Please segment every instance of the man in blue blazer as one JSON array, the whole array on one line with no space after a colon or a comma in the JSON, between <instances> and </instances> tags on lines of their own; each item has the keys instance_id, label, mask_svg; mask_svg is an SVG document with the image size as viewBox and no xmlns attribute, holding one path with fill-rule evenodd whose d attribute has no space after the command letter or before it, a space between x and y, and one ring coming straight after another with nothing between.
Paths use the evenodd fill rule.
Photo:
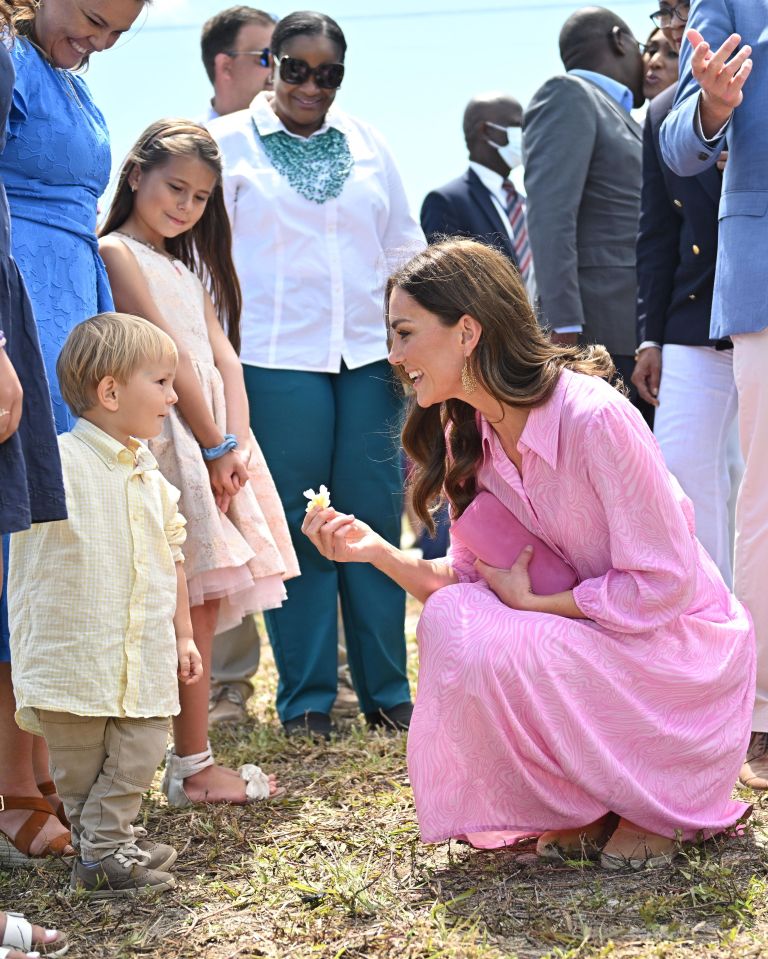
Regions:
<instances>
[{"instance_id":1,"label":"man in blue blazer","mask_svg":"<svg viewBox=\"0 0 768 959\"><path fill-rule=\"evenodd\" d=\"M752 736L740 779L754 788L768 789L768 507L768 301L765 272L768 259L768 61L768 0L694 0L690 10L688 40L682 50L680 83L675 105L662 127L661 142L664 159L679 175L694 176L715 163L727 137L729 154L719 211L719 242L710 336L730 336L734 345L734 373L738 390L740 435L746 465L737 506L734 582L736 594L748 606L755 624L757 644L757 687Z\"/></svg>"},{"instance_id":2,"label":"man in blue blazer","mask_svg":"<svg viewBox=\"0 0 768 959\"><path fill-rule=\"evenodd\" d=\"M503 252L518 266L510 226L505 210L508 199L501 184L510 177L511 168L521 164L522 108L516 99L500 94L491 94L474 98L465 109L463 128L470 159L469 168L463 175L432 191L426 197L421 208L421 225L429 243L441 236L465 236L488 244ZM508 141L511 130L517 131L517 143ZM522 191L522 175L514 183L518 193Z\"/></svg>"},{"instance_id":3,"label":"man in blue blazer","mask_svg":"<svg viewBox=\"0 0 768 959\"><path fill-rule=\"evenodd\" d=\"M734 456L737 399L730 339L712 340L709 332L717 251L718 213L722 179L720 168L711 165L695 177L680 177L662 159L659 138L660 127L673 106L677 83L651 100L643 132L643 180L639 236L637 244L638 302L638 351L632 379L642 399L657 407L653 429L667 464L695 506L697 536L717 564L727 584L732 586L732 491L740 476L740 455ZM661 29L674 50L679 52L684 36L689 5L679 1L674 9L661 4Z\"/></svg>"}]
</instances>

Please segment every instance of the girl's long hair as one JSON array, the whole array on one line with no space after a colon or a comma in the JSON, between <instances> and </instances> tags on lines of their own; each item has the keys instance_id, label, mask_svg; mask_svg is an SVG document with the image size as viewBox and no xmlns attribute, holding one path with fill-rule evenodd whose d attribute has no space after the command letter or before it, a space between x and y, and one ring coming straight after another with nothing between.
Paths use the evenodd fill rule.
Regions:
<instances>
[{"instance_id":1,"label":"girl's long hair","mask_svg":"<svg viewBox=\"0 0 768 959\"><path fill-rule=\"evenodd\" d=\"M483 244L470 240L449 239L426 248L391 276L387 282L385 311L390 342L389 310L390 296L395 288L402 290L449 328L456 325L464 314L472 317L483 327L480 339L468 362L472 373L487 392L502 405L530 408L543 404L552 395L562 368L609 379L616 373L611 358L603 346L565 347L554 345L537 320L517 270L503 254ZM460 515L476 495L475 475L482 449L475 408L456 398L423 409L411 398L402 433L403 447L416 466L411 478L413 509L431 532L435 531L431 514L445 493L450 503L453 519ZM398 371L405 385L410 383L402 370Z\"/></svg>"},{"instance_id":2,"label":"girl's long hair","mask_svg":"<svg viewBox=\"0 0 768 959\"><path fill-rule=\"evenodd\" d=\"M223 196L221 152L206 128L191 121L180 119L163 119L152 124L145 130L129 153L120 172L115 193L106 217L99 231L100 237L119 230L133 210L133 196L128 179L134 167L146 172L161 166L174 157L195 157L210 167L218 177L202 216L192 229L166 241L166 250L198 275L211 294L219 319L237 353L240 349L240 318L242 307L242 295L232 256L232 234Z\"/></svg>"}]
</instances>

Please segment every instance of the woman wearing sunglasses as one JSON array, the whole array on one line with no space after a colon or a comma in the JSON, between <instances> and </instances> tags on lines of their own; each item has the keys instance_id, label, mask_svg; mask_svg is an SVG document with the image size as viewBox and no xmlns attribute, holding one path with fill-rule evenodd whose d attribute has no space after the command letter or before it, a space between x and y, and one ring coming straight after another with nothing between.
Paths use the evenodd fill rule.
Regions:
<instances>
[{"instance_id":1,"label":"woman wearing sunglasses","mask_svg":"<svg viewBox=\"0 0 768 959\"><path fill-rule=\"evenodd\" d=\"M401 406L388 369L385 331L380 317L383 289L394 255L406 257L424 245L423 235L409 211L402 183L385 142L369 125L347 115L334 102L345 73L346 40L338 24L323 13L299 12L283 17L272 36L273 92L259 93L248 110L214 121L209 128L221 146L225 164L224 190L232 223L235 260L243 292L242 352L253 427L281 495L303 575L288 584L288 603L265 616L280 676L276 707L286 731L330 735L330 714L337 692L337 606L340 598L350 665L361 708L369 724L407 729L411 712L404 638L404 593L381 573L362 564L338 565L322 557L300 533L306 505L302 490L322 484L392 543L399 541L402 481L393 439Z\"/></svg>"}]
</instances>

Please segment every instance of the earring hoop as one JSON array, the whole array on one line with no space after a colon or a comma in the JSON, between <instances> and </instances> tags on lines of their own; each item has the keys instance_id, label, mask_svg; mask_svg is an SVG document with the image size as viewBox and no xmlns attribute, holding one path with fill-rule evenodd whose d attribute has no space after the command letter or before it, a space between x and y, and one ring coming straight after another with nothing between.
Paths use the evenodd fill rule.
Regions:
<instances>
[{"instance_id":1,"label":"earring hoop","mask_svg":"<svg viewBox=\"0 0 768 959\"><path fill-rule=\"evenodd\" d=\"M468 357L465 357L463 366L461 372L461 378L463 390L467 394L471 394L477 389L477 380L469 364Z\"/></svg>"}]
</instances>

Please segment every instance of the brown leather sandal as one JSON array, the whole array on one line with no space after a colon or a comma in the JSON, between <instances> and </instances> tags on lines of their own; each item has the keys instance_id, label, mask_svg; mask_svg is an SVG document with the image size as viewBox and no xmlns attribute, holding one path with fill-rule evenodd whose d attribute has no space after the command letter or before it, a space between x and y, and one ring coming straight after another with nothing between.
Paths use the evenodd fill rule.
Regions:
<instances>
[{"instance_id":1,"label":"brown leather sandal","mask_svg":"<svg viewBox=\"0 0 768 959\"><path fill-rule=\"evenodd\" d=\"M42 783L37 784L39 790L50 806L61 824L68 828L70 827L70 823L66 815L63 802L57 794L57 790L54 782L49 780ZM55 800L48 797L55 797Z\"/></svg>"},{"instance_id":2,"label":"brown leather sandal","mask_svg":"<svg viewBox=\"0 0 768 959\"><path fill-rule=\"evenodd\" d=\"M25 867L43 864L49 857L62 857L67 846L71 846L71 834L63 834L48 841L41 853L31 854L31 845L50 817L54 815L50 804L42 797L20 797L0 795L0 812L7 810L27 810L31 813L12 840L1 828L0 831L0 865L11 867Z\"/></svg>"}]
</instances>

